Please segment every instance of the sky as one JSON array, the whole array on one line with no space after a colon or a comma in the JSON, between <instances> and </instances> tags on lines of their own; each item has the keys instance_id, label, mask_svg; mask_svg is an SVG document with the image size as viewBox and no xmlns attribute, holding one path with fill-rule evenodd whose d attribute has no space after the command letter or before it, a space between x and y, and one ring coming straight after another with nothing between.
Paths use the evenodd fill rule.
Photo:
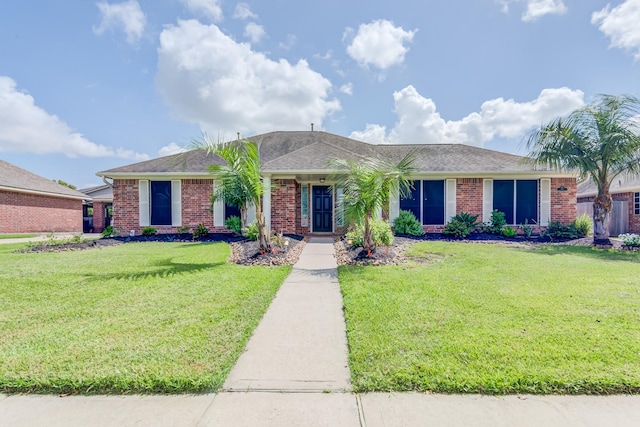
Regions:
<instances>
[{"instance_id":1,"label":"sky","mask_svg":"<svg viewBox=\"0 0 640 427\"><path fill-rule=\"evenodd\" d=\"M0 3L0 158L49 179L63 180L80 188L103 184L96 172L178 152L205 134L218 141L283 130L320 130L372 143L461 143L522 155L526 154L525 136L534 128L592 102L598 94L640 94L640 0L501 0L395 1L207 0L156 0L96 1L4 0Z\"/></svg>"}]
</instances>

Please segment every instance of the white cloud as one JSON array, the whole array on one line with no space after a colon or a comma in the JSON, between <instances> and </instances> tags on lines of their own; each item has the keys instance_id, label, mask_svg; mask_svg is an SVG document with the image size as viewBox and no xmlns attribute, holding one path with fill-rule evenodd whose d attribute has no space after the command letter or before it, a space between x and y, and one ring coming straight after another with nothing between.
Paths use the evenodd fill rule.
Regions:
<instances>
[{"instance_id":1,"label":"white cloud","mask_svg":"<svg viewBox=\"0 0 640 427\"><path fill-rule=\"evenodd\" d=\"M214 134L229 134L283 130L306 129L311 121L321 128L323 119L340 109L339 100L329 98L331 82L310 68L306 61L301 60L294 64L282 59L275 62L262 53L253 51L248 43L239 43L222 33L216 25L204 25L197 21L191 20L166 27L160 36L157 83L161 92L175 113L182 118L199 124L204 131Z\"/></svg>"},{"instance_id":2,"label":"white cloud","mask_svg":"<svg viewBox=\"0 0 640 427\"><path fill-rule=\"evenodd\" d=\"M223 18L223 14L221 6L221 0L180 0L190 12L202 14L210 19L214 22L220 22Z\"/></svg>"},{"instance_id":3,"label":"white cloud","mask_svg":"<svg viewBox=\"0 0 640 427\"><path fill-rule=\"evenodd\" d=\"M258 17L257 15L252 12L248 4L246 3L241 2L236 5L233 16L234 18L244 20L250 18L257 19Z\"/></svg>"},{"instance_id":4,"label":"white cloud","mask_svg":"<svg viewBox=\"0 0 640 427\"><path fill-rule=\"evenodd\" d=\"M279 47L285 50L289 50L294 47L297 41L297 37L296 36L292 34L288 34L286 37L286 41L285 42L281 42L279 43Z\"/></svg>"},{"instance_id":5,"label":"white cloud","mask_svg":"<svg viewBox=\"0 0 640 427\"><path fill-rule=\"evenodd\" d=\"M527 3L527 8L525 12L522 16L522 20L525 22L533 22L544 15L553 14L561 15L566 13L567 9L562 0L529 0Z\"/></svg>"},{"instance_id":6,"label":"white cloud","mask_svg":"<svg viewBox=\"0 0 640 427\"><path fill-rule=\"evenodd\" d=\"M180 146L174 142L172 142L167 145L160 148L158 152L158 155L162 157L180 153L185 152L188 150L184 147Z\"/></svg>"},{"instance_id":7,"label":"white cloud","mask_svg":"<svg viewBox=\"0 0 640 427\"><path fill-rule=\"evenodd\" d=\"M497 98L483 103L479 112L474 112L457 121L445 121L440 115L433 100L422 97L412 85L394 93L395 112L399 118L391 130L387 130L385 126L374 124L367 124L364 130L353 132L349 137L373 143L457 143L480 146L496 137L511 138L519 138L530 129L543 123L568 113L584 105L584 93L579 90L572 90L567 88L547 89L542 90L538 97L532 101L520 103L510 99Z\"/></svg>"},{"instance_id":8,"label":"white cloud","mask_svg":"<svg viewBox=\"0 0 640 427\"><path fill-rule=\"evenodd\" d=\"M245 26L244 36L248 38L252 43L259 43L266 34L264 29L261 25L251 22Z\"/></svg>"},{"instance_id":9,"label":"white cloud","mask_svg":"<svg viewBox=\"0 0 640 427\"><path fill-rule=\"evenodd\" d=\"M137 42L143 34L146 24L146 18L140 7L139 3L135 0L130 0L122 3L110 4L106 2L100 2L96 4L102 14L102 18L99 27L93 27L94 34L102 35L107 30L121 29L126 34L128 43L133 44Z\"/></svg>"},{"instance_id":10,"label":"white cloud","mask_svg":"<svg viewBox=\"0 0 640 427\"><path fill-rule=\"evenodd\" d=\"M508 13L510 9L510 4L526 2L526 9L521 18L525 22L533 22L546 15L552 14L561 15L567 12L567 8L563 0L497 0L498 3L502 5L502 12Z\"/></svg>"},{"instance_id":11,"label":"white cloud","mask_svg":"<svg viewBox=\"0 0 640 427\"><path fill-rule=\"evenodd\" d=\"M353 93L353 83L349 82L350 83L343 84L339 89L340 92L348 95L352 95Z\"/></svg>"},{"instance_id":12,"label":"white cloud","mask_svg":"<svg viewBox=\"0 0 640 427\"><path fill-rule=\"evenodd\" d=\"M409 31L405 31L400 27L395 27L391 21L385 20L375 20L368 24L361 24L356 34L351 43L347 48L347 54L361 65L367 66L371 65L381 69L386 69L392 66L402 64L409 49L405 44L412 41L413 37L417 30ZM342 39L349 38L353 32L353 29L347 28Z\"/></svg>"},{"instance_id":13,"label":"white cloud","mask_svg":"<svg viewBox=\"0 0 640 427\"><path fill-rule=\"evenodd\" d=\"M65 122L36 105L32 96L17 89L15 81L8 76L0 76L0 152L23 152L40 154L55 153L62 153L70 157L84 156L89 157L101 157L112 156L135 160L145 160L149 158L146 154L142 154L120 148L116 150L90 141L81 134L72 130Z\"/></svg>"},{"instance_id":14,"label":"white cloud","mask_svg":"<svg viewBox=\"0 0 640 427\"><path fill-rule=\"evenodd\" d=\"M614 47L624 49L630 52L636 60L640 59L640 0L627 0L612 9L609 4L603 9L592 14L591 23L595 25L599 25L599 30L611 39L610 47Z\"/></svg>"}]
</instances>

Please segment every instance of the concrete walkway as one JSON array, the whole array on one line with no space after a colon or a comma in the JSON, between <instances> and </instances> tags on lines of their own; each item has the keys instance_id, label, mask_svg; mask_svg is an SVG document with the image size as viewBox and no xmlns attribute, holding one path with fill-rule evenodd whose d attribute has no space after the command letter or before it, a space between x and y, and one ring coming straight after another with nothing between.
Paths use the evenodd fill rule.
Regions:
<instances>
[{"instance_id":1,"label":"concrete walkway","mask_svg":"<svg viewBox=\"0 0 640 427\"><path fill-rule=\"evenodd\" d=\"M304 248L298 261L281 287L238 361L223 386L223 391L303 391L308 392L345 391L351 389L347 353L347 344L341 292L337 277L337 265L334 255L333 238L311 238Z\"/></svg>"},{"instance_id":2,"label":"concrete walkway","mask_svg":"<svg viewBox=\"0 0 640 427\"><path fill-rule=\"evenodd\" d=\"M298 262L282 286L228 378L221 393L213 394L174 396L78 396L0 395L0 426L30 427L107 426L331 426L358 427L429 426L477 426L481 427L540 426L556 427L565 426L638 426L640 418L640 396L526 396L437 395L414 393L376 393L357 395L350 393L350 377L347 362L347 347L341 297L331 239L314 238L307 243Z\"/></svg>"}]
</instances>

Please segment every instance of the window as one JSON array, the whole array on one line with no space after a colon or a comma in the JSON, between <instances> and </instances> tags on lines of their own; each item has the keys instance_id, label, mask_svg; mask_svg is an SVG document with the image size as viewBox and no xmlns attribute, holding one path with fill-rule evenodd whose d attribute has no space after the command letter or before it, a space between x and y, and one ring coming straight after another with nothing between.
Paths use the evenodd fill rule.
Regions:
<instances>
[{"instance_id":1,"label":"window","mask_svg":"<svg viewBox=\"0 0 640 427\"><path fill-rule=\"evenodd\" d=\"M139 180L139 226L160 225L165 225L180 226L182 222L181 209L181 180L163 181L157 181Z\"/></svg>"},{"instance_id":2,"label":"window","mask_svg":"<svg viewBox=\"0 0 640 427\"><path fill-rule=\"evenodd\" d=\"M525 222L532 223L536 222L538 217L538 182L535 180L493 180L493 209L504 213L507 224L521 224Z\"/></svg>"},{"instance_id":3,"label":"window","mask_svg":"<svg viewBox=\"0 0 640 427\"><path fill-rule=\"evenodd\" d=\"M172 225L171 208L171 181L150 181L150 203L151 225Z\"/></svg>"},{"instance_id":4,"label":"window","mask_svg":"<svg viewBox=\"0 0 640 427\"><path fill-rule=\"evenodd\" d=\"M421 187L421 181L411 181L412 185L411 192L406 198L400 198L400 210L404 210L412 212L418 220L421 218L420 197Z\"/></svg>"},{"instance_id":5,"label":"window","mask_svg":"<svg viewBox=\"0 0 640 427\"><path fill-rule=\"evenodd\" d=\"M230 216L235 216L239 218L241 217L240 209L236 206L228 204L225 204L225 222Z\"/></svg>"},{"instance_id":6,"label":"window","mask_svg":"<svg viewBox=\"0 0 640 427\"><path fill-rule=\"evenodd\" d=\"M636 215L640 215L640 192L635 192L634 195L634 212Z\"/></svg>"},{"instance_id":7,"label":"window","mask_svg":"<svg viewBox=\"0 0 640 427\"><path fill-rule=\"evenodd\" d=\"M429 181L424 180L423 182L423 210L422 225L441 225L445 224L445 180Z\"/></svg>"}]
</instances>

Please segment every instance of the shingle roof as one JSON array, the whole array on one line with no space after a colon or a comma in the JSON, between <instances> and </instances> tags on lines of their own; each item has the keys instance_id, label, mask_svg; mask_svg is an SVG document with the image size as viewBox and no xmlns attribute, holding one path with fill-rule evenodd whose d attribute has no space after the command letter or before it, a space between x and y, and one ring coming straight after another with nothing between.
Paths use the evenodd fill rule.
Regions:
<instances>
[{"instance_id":1,"label":"shingle roof","mask_svg":"<svg viewBox=\"0 0 640 427\"><path fill-rule=\"evenodd\" d=\"M25 192L38 193L60 197L80 199L91 199L87 195L67 187L23 169L0 159L0 188L20 192Z\"/></svg>"},{"instance_id":2,"label":"shingle roof","mask_svg":"<svg viewBox=\"0 0 640 427\"><path fill-rule=\"evenodd\" d=\"M341 158L355 160L376 157L382 157L397 162L412 149L417 149L416 165L419 173L457 172L462 173L524 173L544 170L523 162L520 156L459 144L417 144L395 145L375 145L320 131L278 131L247 138L259 145L263 172L325 172L329 170L327 163L331 158ZM214 163L223 163L220 159L201 150L196 150L185 153L151 160L97 173L106 177L156 173L205 174L207 165Z\"/></svg>"},{"instance_id":3,"label":"shingle roof","mask_svg":"<svg viewBox=\"0 0 640 427\"><path fill-rule=\"evenodd\" d=\"M615 178L610 187L610 193L614 194L630 192L640 192L640 177L627 175L625 174ZM598 191L596 185L591 179L587 179L579 184L577 188L577 197L589 197L596 196Z\"/></svg>"}]
</instances>

